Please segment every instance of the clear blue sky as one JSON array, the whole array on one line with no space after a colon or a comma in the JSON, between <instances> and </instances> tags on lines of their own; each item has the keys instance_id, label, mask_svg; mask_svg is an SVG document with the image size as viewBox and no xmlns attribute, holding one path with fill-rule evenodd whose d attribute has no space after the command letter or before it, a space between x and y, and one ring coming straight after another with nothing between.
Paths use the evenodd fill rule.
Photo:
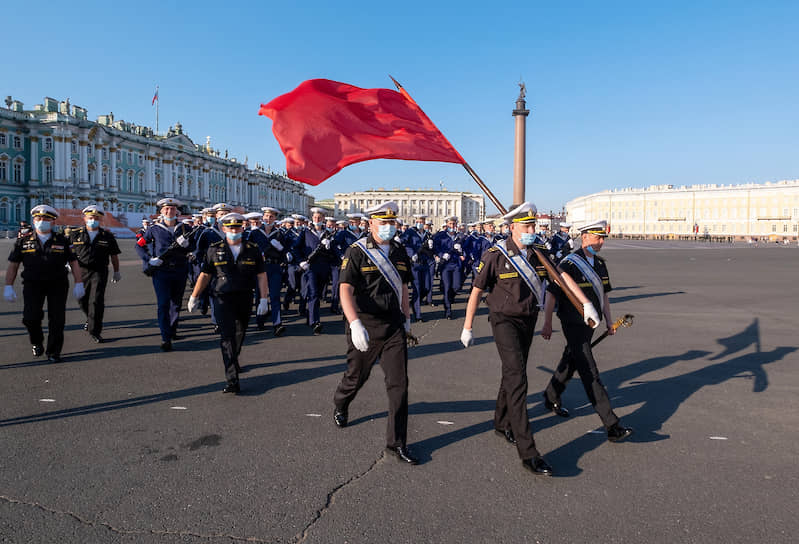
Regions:
<instances>
[{"instance_id":1,"label":"clear blue sky","mask_svg":"<svg viewBox=\"0 0 799 544\"><path fill-rule=\"evenodd\" d=\"M86 107L91 118L113 111L117 119L155 126L155 109L150 103L156 84L160 86L162 131L179 120L195 143L203 143L210 134L213 146L283 172L286 163L271 132L271 120L257 115L259 105L294 88L302 80L323 77L363 87L392 87L388 74L396 77L505 204L512 196L513 146L513 109L520 77L526 82L529 115L527 138L527 197L543 210L558 209L571 198L611 188L667 183L673 184L758 182L799 178L799 47L796 33L799 10L797 1L569 2L427 2L109 2L10 2L3 6L0 93L22 100L29 109L46 95ZM447 189L480 191L465 171L458 165L380 160L350 166L309 192L318 198L330 198L335 192L382 187L437 187L442 179Z\"/></svg>"}]
</instances>

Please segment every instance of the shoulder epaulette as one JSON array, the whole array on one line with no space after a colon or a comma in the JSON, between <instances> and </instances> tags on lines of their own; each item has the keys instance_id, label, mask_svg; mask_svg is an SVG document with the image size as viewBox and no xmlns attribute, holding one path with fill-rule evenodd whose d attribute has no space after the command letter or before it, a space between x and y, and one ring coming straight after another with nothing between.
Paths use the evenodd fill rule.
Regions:
<instances>
[{"instance_id":1,"label":"shoulder epaulette","mask_svg":"<svg viewBox=\"0 0 799 544\"><path fill-rule=\"evenodd\" d=\"M215 242L214 242L210 244L210 247L217 246L218 246L224 243L226 241L222 240L220 240Z\"/></svg>"},{"instance_id":2,"label":"shoulder epaulette","mask_svg":"<svg viewBox=\"0 0 799 544\"><path fill-rule=\"evenodd\" d=\"M494 252L499 251L497 247L493 246L488 249L488 252Z\"/></svg>"}]
</instances>

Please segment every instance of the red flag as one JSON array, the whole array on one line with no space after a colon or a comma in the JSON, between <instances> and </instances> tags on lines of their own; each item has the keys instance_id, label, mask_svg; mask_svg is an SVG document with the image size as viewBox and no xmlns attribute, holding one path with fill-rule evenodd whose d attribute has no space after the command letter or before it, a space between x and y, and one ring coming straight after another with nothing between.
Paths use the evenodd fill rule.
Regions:
<instances>
[{"instance_id":1,"label":"red flag","mask_svg":"<svg viewBox=\"0 0 799 544\"><path fill-rule=\"evenodd\" d=\"M316 186L348 165L377 158L465 163L462 157L409 96L389 89L365 89L325 79L307 80L290 92L261 105L259 113L273 119L273 132L287 160L287 173L290 178Z\"/></svg>"},{"instance_id":2,"label":"red flag","mask_svg":"<svg viewBox=\"0 0 799 544\"><path fill-rule=\"evenodd\" d=\"M157 99L158 101L158 87L157 87L153 98L151 104L152 105L154 105L156 101Z\"/></svg>"}]
</instances>

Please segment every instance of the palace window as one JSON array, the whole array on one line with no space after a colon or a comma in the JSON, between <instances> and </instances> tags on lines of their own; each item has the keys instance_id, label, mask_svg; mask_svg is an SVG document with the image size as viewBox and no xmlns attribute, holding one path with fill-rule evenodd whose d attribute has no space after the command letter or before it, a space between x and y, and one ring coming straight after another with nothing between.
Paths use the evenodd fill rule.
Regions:
<instances>
[{"instance_id":1,"label":"palace window","mask_svg":"<svg viewBox=\"0 0 799 544\"><path fill-rule=\"evenodd\" d=\"M108 187L108 172L106 168L103 168L102 175L102 186L104 187Z\"/></svg>"},{"instance_id":2,"label":"palace window","mask_svg":"<svg viewBox=\"0 0 799 544\"><path fill-rule=\"evenodd\" d=\"M71 142L71 153L76 154L78 153L78 141L73 139Z\"/></svg>"},{"instance_id":3,"label":"palace window","mask_svg":"<svg viewBox=\"0 0 799 544\"><path fill-rule=\"evenodd\" d=\"M3 159L4 160L0 160L0 182L4 182L7 181L8 169L7 164L7 160Z\"/></svg>"},{"instance_id":4,"label":"palace window","mask_svg":"<svg viewBox=\"0 0 799 544\"><path fill-rule=\"evenodd\" d=\"M121 170L117 170L116 173L115 178L116 186L121 189L122 181L122 174Z\"/></svg>"},{"instance_id":5,"label":"palace window","mask_svg":"<svg viewBox=\"0 0 799 544\"><path fill-rule=\"evenodd\" d=\"M19 184L23 183L23 165L21 161L15 161L13 165L13 177L12 182Z\"/></svg>"},{"instance_id":6,"label":"palace window","mask_svg":"<svg viewBox=\"0 0 799 544\"><path fill-rule=\"evenodd\" d=\"M128 170L127 175L127 191L129 192L133 192L134 190L133 176L133 172Z\"/></svg>"},{"instance_id":7,"label":"palace window","mask_svg":"<svg viewBox=\"0 0 799 544\"><path fill-rule=\"evenodd\" d=\"M44 171L44 181L49 184L52 184L53 180L53 165L49 160L45 162Z\"/></svg>"},{"instance_id":8,"label":"palace window","mask_svg":"<svg viewBox=\"0 0 799 544\"><path fill-rule=\"evenodd\" d=\"M138 190L140 191L144 191L144 174L140 172L138 175Z\"/></svg>"},{"instance_id":9,"label":"palace window","mask_svg":"<svg viewBox=\"0 0 799 544\"><path fill-rule=\"evenodd\" d=\"M88 143L87 146L87 155L88 157L92 157L93 155L93 147L91 143Z\"/></svg>"},{"instance_id":10,"label":"palace window","mask_svg":"<svg viewBox=\"0 0 799 544\"><path fill-rule=\"evenodd\" d=\"M8 223L9 205L7 201L3 200L4 201L0 201L0 223Z\"/></svg>"},{"instance_id":11,"label":"palace window","mask_svg":"<svg viewBox=\"0 0 799 544\"><path fill-rule=\"evenodd\" d=\"M109 152L108 148L103 148L103 160L109 160Z\"/></svg>"},{"instance_id":12,"label":"palace window","mask_svg":"<svg viewBox=\"0 0 799 544\"><path fill-rule=\"evenodd\" d=\"M132 152L127 152L127 162L130 164L134 163L133 162L133 156Z\"/></svg>"},{"instance_id":13,"label":"palace window","mask_svg":"<svg viewBox=\"0 0 799 544\"><path fill-rule=\"evenodd\" d=\"M93 184L94 180L94 171L90 169L88 172L88 181L90 186Z\"/></svg>"},{"instance_id":14,"label":"palace window","mask_svg":"<svg viewBox=\"0 0 799 544\"><path fill-rule=\"evenodd\" d=\"M16 136L13 136L13 148L16 150L22 150L22 139L18 136L14 135Z\"/></svg>"},{"instance_id":15,"label":"palace window","mask_svg":"<svg viewBox=\"0 0 799 544\"><path fill-rule=\"evenodd\" d=\"M53 139L50 137L46 137L44 140L44 151L47 152L52 152L53 150Z\"/></svg>"},{"instance_id":16,"label":"palace window","mask_svg":"<svg viewBox=\"0 0 799 544\"><path fill-rule=\"evenodd\" d=\"M788 226L786 222L784 225L783 223L783 232L788 232Z\"/></svg>"},{"instance_id":17,"label":"palace window","mask_svg":"<svg viewBox=\"0 0 799 544\"><path fill-rule=\"evenodd\" d=\"M6 147L7 145L7 137L5 133L0 133L0 147Z\"/></svg>"},{"instance_id":18,"label":"palace window","mask_svg":"<svg viewBox=\"0 0 799 544\"><path fill-rule=\"evenodd\" d=\"M78 177L77 174L77 167L73 165L71 169L71 173L72 181L75 182L76 182Z\"/></svg>"},{"instance_id":19,"label":"palace window","mask_svg":"<svg viewBox=\"0 0 799 544\"><path fill-rule=\"evenodd\" d=\"M118 149L116 152L116 160L117 162L121 162L121 153Z\"/></svg>"}]
</instances>

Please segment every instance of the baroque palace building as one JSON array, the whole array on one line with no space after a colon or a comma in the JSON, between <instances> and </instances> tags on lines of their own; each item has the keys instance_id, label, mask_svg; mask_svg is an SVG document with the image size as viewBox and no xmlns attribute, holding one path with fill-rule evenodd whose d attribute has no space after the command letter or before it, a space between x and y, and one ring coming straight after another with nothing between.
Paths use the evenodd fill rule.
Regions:
<instances>
[{"instance_id":1,"label":"baroque palace building","mask_svg":"<svg viewBox=\"0 0 799 544\"><path fill-rule=\"evenodd\" d=\"M443 224L446 217L454 215L459 217L461 223L468 223L485 220L485 200L483 195L474 193L449 191L445 190L430 190L398 189L390 190L380 189L345 193L334 193L334 210L337 215L362 211L376 205L389 201L395 201L399 208L398 216L405 221L411 221L413 214L425 214L433 221L436 228Z\"/></svg>"},{"instance_id":2,"label":"baroque palace building","mask_svg":"<svg viewBox=\"0 0 799 544\"><path fill-rule=\"evenodd\" d=\"M674 237L695 235L728 236L739 239L771 237L797 237L799 233L799 179L758 184L722 185L715 184L686 186L656 185L645 188L614 189L576 198L566 204L567 218L576 225L592 219L608 219L612 235L655 237Z\"/></svg>"},{"instance_id":3,"label":"baroque palace building","mask_svg":"<svg viewBox=\"0 0 799 544\"><path fill-rule=\"evenodd\" d=\"M115 119L113 113L99 116L97 121L89 121L85 108L47 98L32 110L25 110L22 103L9 97L5 100L6 108L0 107L0 229L14 228L20 220L29 220L29 211L34 204L45 203L60 208L81 209L91 203L98 203L133 226L143 216L153 213L157 201L164 196L174 196L186 203L186 211L197 211L214 203L223 201L240 208L255 209L268 204L286 213L306 213L314 201L302 184L257 165L254 169L210 147L210 136L204 145L195 144L184 132L179 123L165 135L156 135L151 128Z\"/></svg>"}]
</instances>

